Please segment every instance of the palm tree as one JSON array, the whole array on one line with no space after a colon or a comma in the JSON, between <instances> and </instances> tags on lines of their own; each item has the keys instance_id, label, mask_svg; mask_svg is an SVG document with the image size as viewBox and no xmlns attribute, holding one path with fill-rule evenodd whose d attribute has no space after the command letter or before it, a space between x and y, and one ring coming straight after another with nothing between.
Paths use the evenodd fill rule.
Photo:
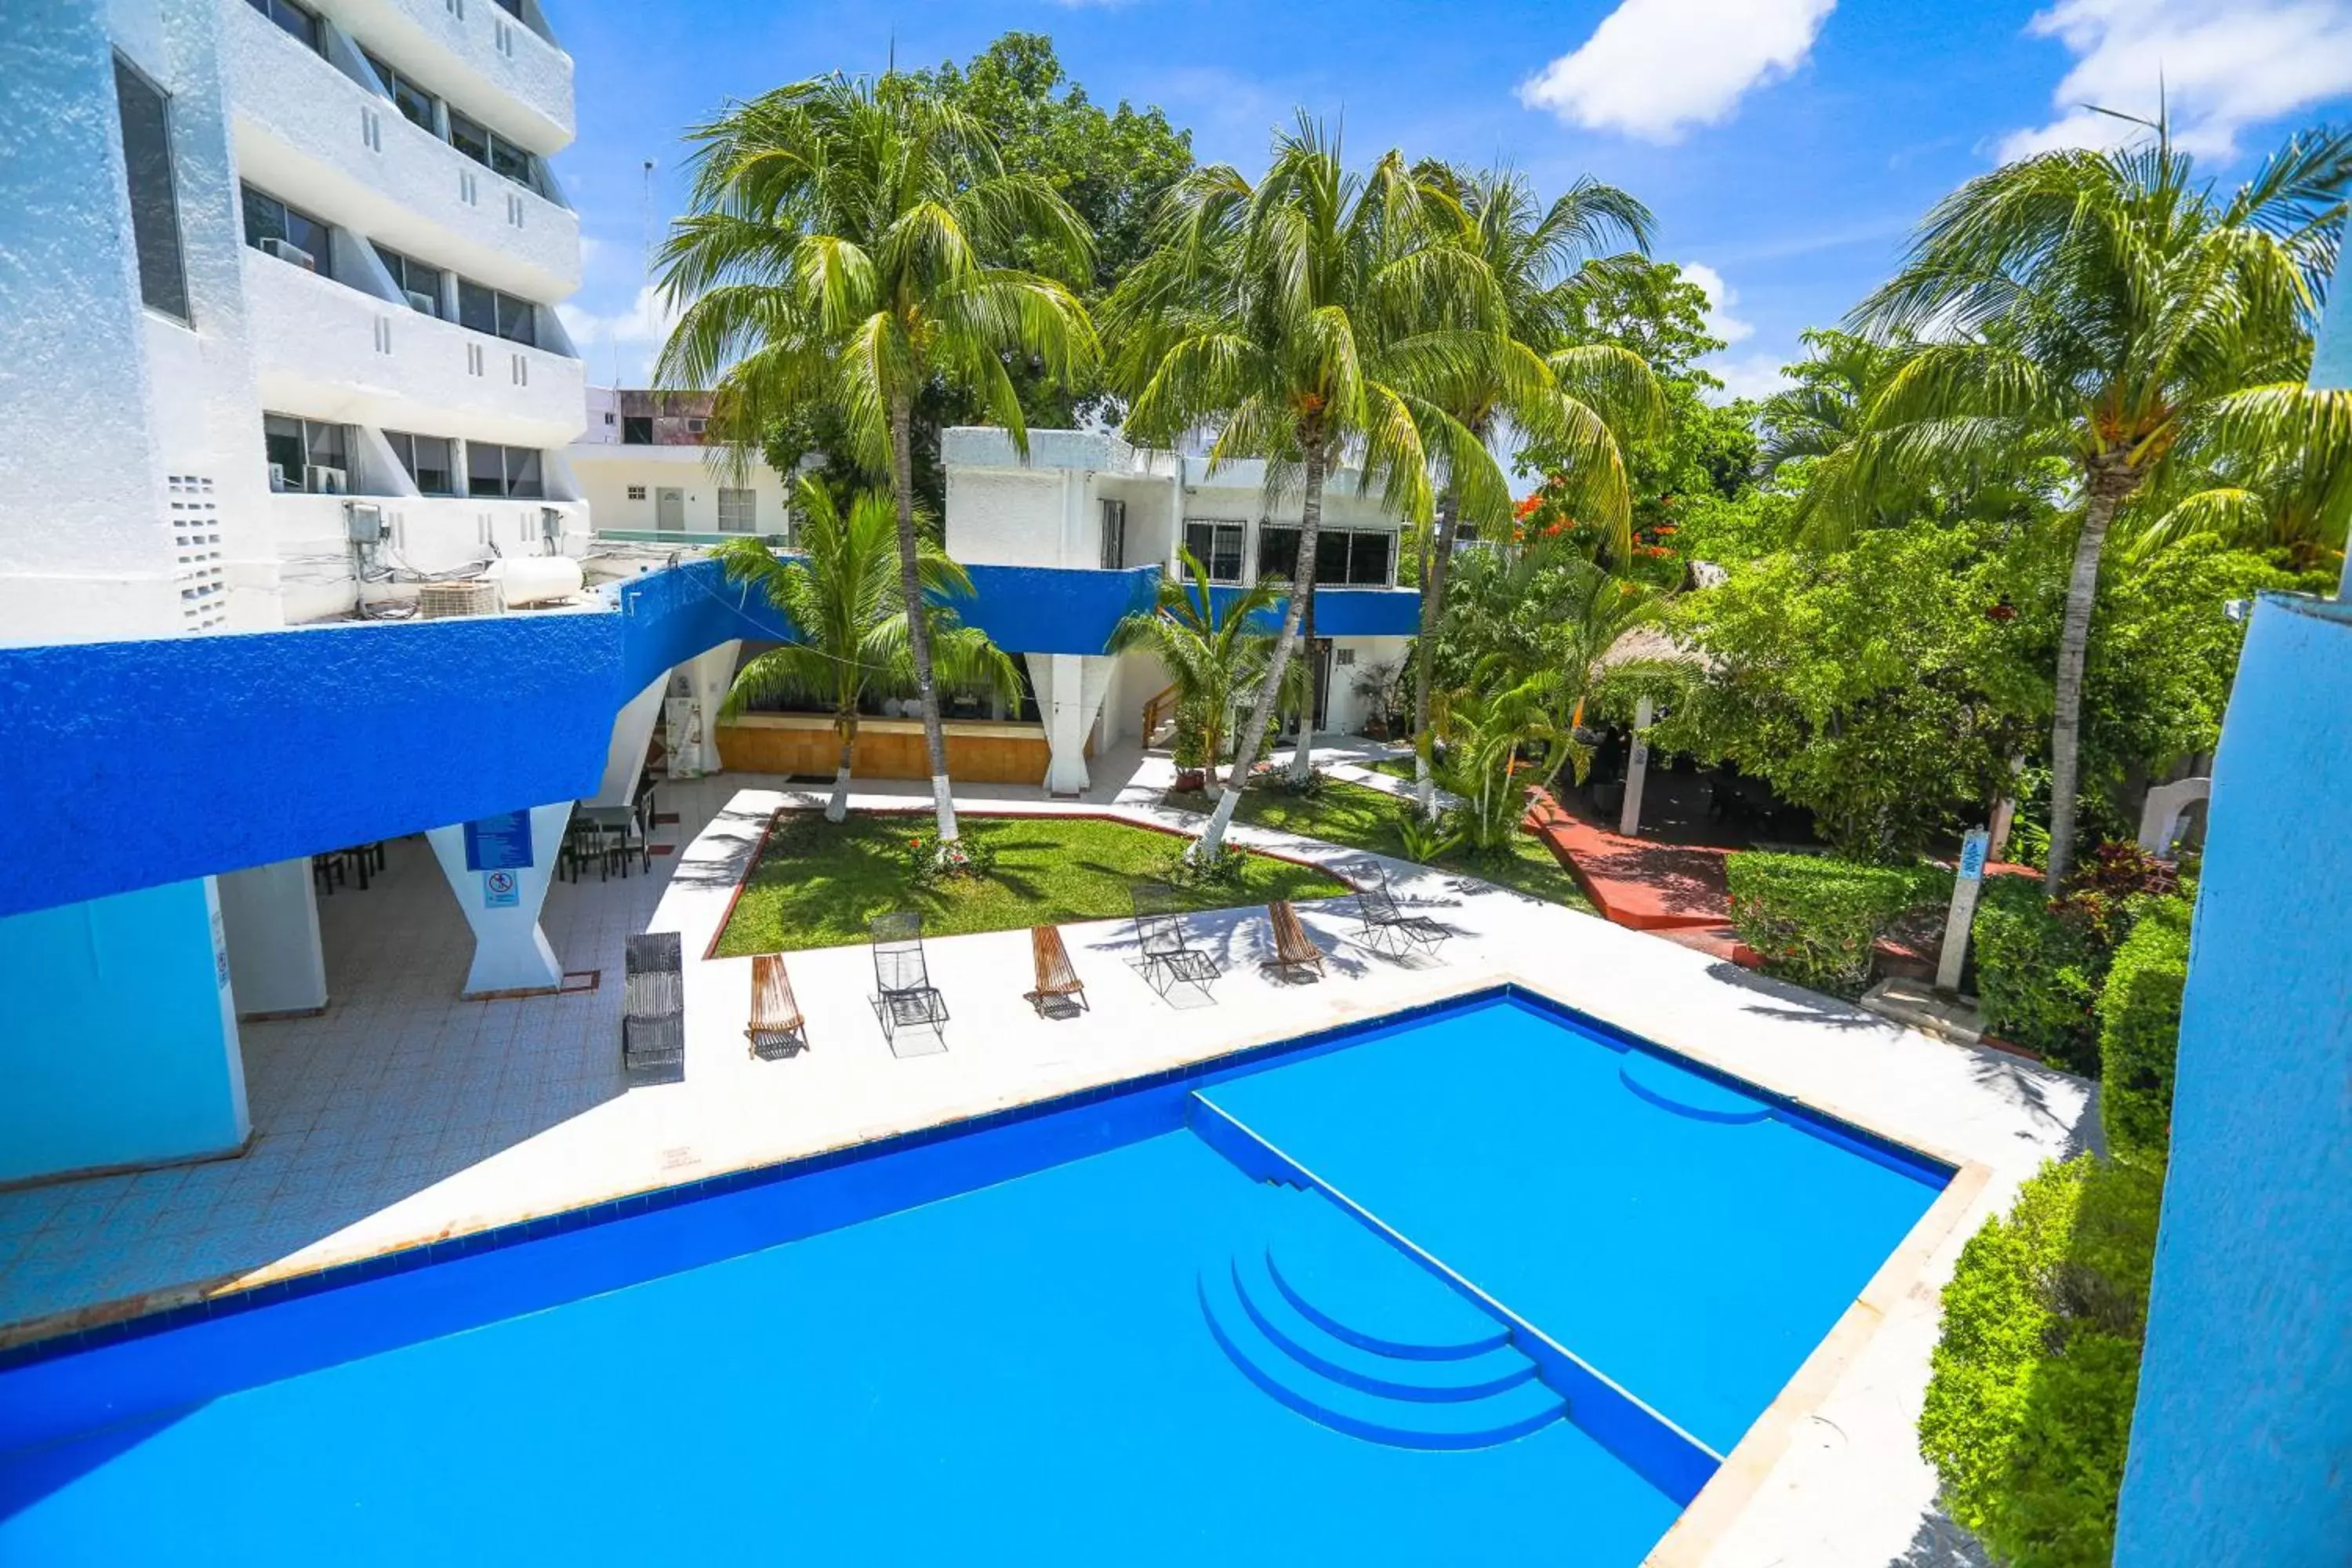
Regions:
<instances>
[{"instance_id":1,"label":"palm tree","mask_svg":"<svg viewBox=\"0 0 2352 1568\"><path fill-rule=\"evenodd\" d=\"M844 514L823 485L804 478L798 489L797 556L781 560L751 537L730 541L718 552L729 579L759 586L796 633L796 639L754 658L736 677L721 710L730 718L750 704L788 699L823 702L831 710L841 752L826 818L838 823L845 815L861 704L870 696L899 694L919 688L912 652L919 638L929 646L937 670L954 687L983 687L1017 702L1021 681L1010 658L938 600L972 592L965 571L929 540L918 543L918 595L908 595L900 570L896 508L887 491L863 491ZM908 605L923 603L924 615L910 618Z\"/></svg>"},{"instance_id":2,"label":"palm tree","mask_svg":"<svg viewBox=\"0 0 2352 1568\"><path fill-rule=\"evenodd\" d=\"M2241 426L2259 416L2231 395L2300 380L2343 215L2341 194L2352 169L2352 132L2295 136L2226 201L2195 180L2193 163L2159 121L2140 144L2113 152L2056 151L2011 164L1972 180L1932 210L1898 274L1855 310L1856 323L1880 336L1924 339L1873 404L1842 509L1850 518L1882 479L1917 483L1932 474L2056 455L2071 465L2082 509L2065 602L2054 685L2048 885L2054 894L2071 865L2076 827L2083 670L2104 545L2119 507L2155 482L2182 443L2232 427L2220 416L2235 407Z\"/></svg>"},{"instance_id":3,"label":"palm tree","mask_svg":"<svg viewBox=\"0 0 2352 1568\"><path fill-rule=\"evenodd\" d=\"M1269 492L1296 488L1301 497L1300 571L1312 579L1327 479L1344 456L1359 462L1363 488L1381 485L1387 508L1412 524L1432 515L1431 442L1465 454L1475 439L1430 403L1426 393L1475 360L1488 356L1500 306L1495 285L1475 256L1447 242L1436 211L1451 199L1391 152L1362 176L1346 170L1338 141L1303 116L1295 131L1276 136L1270 169L1254 184L1228 164L1200 168L1171 191L1160 222L1158 248L1115 291L1107 308L1118 379L1133 392L1128 426L1144 439L1169 439L1214 423L1211 468L1244 458L1267 458ZM1240 735L1238 768L1194 849L1205 860L1217 855L1273 711L1298 637L1307 590L1290 593L1265 679Z\"/></svg>"},{"instance_id":4,"label":"palm tree","mask_svg":"<svg viewBox=\"0 0 2352 1568\"><path fill-rule=\"evenodd\" d=\"M1631 498L1624 460L1612 425L1640 434L1654 426L1664 405L1650 367L1638 354L1616 345L1570 342L1580 297L1618 262L1612 246L1646 255L1654 221L1646 206L1619 188L1581 176L1546 209L1523 174L1507 168L1468 175L1433 163L1421 172L1449 193L1461 220L1454 240L1480 259L1499 292L1502 311L1491 353L1468 362L1433 396L1450 420L1475 439L1475 448L1443 446L1436 456L1445 470L1429 540L1414 666L1416 785L1421 811L1433 819L1437 809L1432 763L1432 661L1459 524L1484 534L1507 527L1510 498L1490 455L1498 426L1507 416L1522 432L1545 437L1566 454L1570 504L1608 530L1620 562L1630 558Z\"/></svg>"},{"instance_id":5,"label":"palm tree","mask_svg":"<svg viewBox=\"0 0 2352 1568\"><path fill-rule=\"evenodd\" d=\"M695 180L688 214L677 222L659 256L664 289L683 311L658 360L663 383L715 390L712 433L738 464L746 461L776 420L823 410L837 421L863 469L886 478L895 501L901 595L913 603L921 573L913 481L912 411L917 395L940 381L970 388L1026 454L1026 423L1005 361L1024 355L1057 384L1082 374L1097 354L1088 315L1060 278L993 264L1019 245L1070 279L1090 277L1091 241L1082 223L1042 176L1005 172L994 142L980 123L909 77L891 73L871 81L832 75L772 89L693 130ZM941 843L957 838L927 620L910 621L910 653Z\"/></svg>"},{"instance_id":6,"label":"palm tree","mask_svg":"<svg viewBox=\"0 0 2352 1568\"><path fill-rule=\"evenodd\" d=\"M1230 596L1221 609L1210 584L1207 570L1189 550L1181 550L1184 578L1161 580L1153 610L1129 615L1115 627L1107 650L1114 655L1139 648L1156 656L1177 689L1179 723L1197 723L1199 748L1213 783L1224 749L1234 710L1265 677L1272 639L1257 624L1279 605L1285 585L1277 580L1264 580ZM1229 782L1237 788L1255 757L1235 756ZM1296 676L1305 666L1295 664L1289 700L1300 700Z\"/></svg>"}]
</instances>

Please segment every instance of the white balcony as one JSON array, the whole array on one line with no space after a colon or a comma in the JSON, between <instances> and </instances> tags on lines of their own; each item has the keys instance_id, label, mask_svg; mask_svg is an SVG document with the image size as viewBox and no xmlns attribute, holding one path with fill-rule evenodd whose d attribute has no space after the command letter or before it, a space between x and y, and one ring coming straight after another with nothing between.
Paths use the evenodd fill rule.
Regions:
<instances>
[{"instance_id":1,"label":"white balcony","mask_svg":"<svg viewBox=\"0 0 2352 1568\"><path fill-rule=\"evenodd\" d=\"M486 167L407 120L393 106L236 0L225 0L225 49L240 177L321 219L491 287L551 305L575 291L581 277L577 215ZM468 9L498 9L489 0L472 0Z\"/></svg>"},{"instance_id":2,"label":"white balcony","mask_svg":"<svg viewBox=\"0 0 2352 1568\"><path fill-rule=\"evenodd\" d=\"M584 427L584 375L578 360L472 331L375 297L250 248L245 255L246 293L259 391L265 407L312 418L549 449L569 445Z\"/></svg>"},{"instance_id":3,"label":"white balcony","mask_svg":"<svg viewBox=\"0 0 2352 1568\"><path fill-rule=\"evenodd\" d=\"M572 61L564 51L493 0L326 0L321 8L363 46L469 116L544 157L561 150L574 138Z\"/></svg>"}]
</instances>

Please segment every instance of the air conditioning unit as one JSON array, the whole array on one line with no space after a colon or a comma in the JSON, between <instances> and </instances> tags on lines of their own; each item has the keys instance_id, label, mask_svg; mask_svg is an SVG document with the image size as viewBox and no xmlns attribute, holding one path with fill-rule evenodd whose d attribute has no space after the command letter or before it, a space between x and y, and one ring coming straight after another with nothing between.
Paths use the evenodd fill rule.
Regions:
<instances>
[{"instance_id":1,"label":"air conditioning unit","mask_svg":"<svg viewBox=\"0 0 2352 1568\"><path fill-rule=\"evenodd\" d=\"M306 469L305 488L310 493L341 495L348 491L348 473L343 468L323 465L309 465Z\"/></svg>"},{"instance_id":2,"label":"air conditioning unit","mask_svg":"<svg viewBox=\"0 0 2352 1568\"><path fill-rule=\"evenodd\" d=\"M273 493L284 492L288 489L285 467L282 463L269 462L268 467L269 488Z\"/></svg>"},{"instance_id":3,"label":"air conditioning unit","mask_svg":"<svg viewBox=\"0 0 2352 1568\"><path fill-rule=\"evenodd\" d=\"M313 271L317 270L315 259L310 253L282 238L272 237L261 240L261 248L278 258Z\"/></svg>"},{"instance_id":4,"label":"air conditioning unit","mask_svg":"<svg viewBox=\"0 0 2352 1568\"><path fill-rule=\"evenodd\" d=\"M438 316L438 301L433 294L425 290L405 290L406 299L414 310L429 316Z\"/></svg>"},{"instance_id":5,"label":"air conditioning unit","mask_svg":"<svg viewBox=\"0 0 2352 1568\"><path fill-rule=\"evenodd\" d=\"M501 611L500 587L494 582L478 581L428 584L420 587L417 596L418 616L423 619L495 616Z\"/></svg>"}]
</instances>

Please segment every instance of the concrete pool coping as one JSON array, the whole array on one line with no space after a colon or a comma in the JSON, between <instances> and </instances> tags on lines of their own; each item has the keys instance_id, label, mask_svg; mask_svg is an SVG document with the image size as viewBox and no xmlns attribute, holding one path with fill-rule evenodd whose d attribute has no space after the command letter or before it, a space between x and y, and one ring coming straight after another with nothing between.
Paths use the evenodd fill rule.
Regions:
<instances>
[{"instance_id":1,"label":"concrete pool coping","mask_svg":"<svg viewBox=\"0 0 2352 1568\"><path fill-rule=\"evenodd\" d=\"M863 948L809 949L791 956L803 1006L824 1025L813 1055L784 1063L749 1062L740 1032L749 995L748 958L688 963L688 1082L636 1087L333 1236L236 1277L82 1308L8 1334L18 1342L185 1302L234 1295L391 1252L847 1148L1275 1045L1507 984L1943 1163L1959 1173L1742 1440L1653 1555L1660 1563L1742 1565L1793 1561L1884 1568L1932 1511L1933 1484L1913 1435L1936 1324L1936 1291L1969 1231L2046 1157L2069 1152L2084 1138L2089 1087L2059 1072L1928 1037L1568 909L1392 860L1399 895L1457 931L1435 964L1411 965L1360 953L1347 910L1334 901L1301 904L1301 917L1336 959L1328 982L1286 986L1259 974L1264 911L1236 909L1191 917L1229 963L1215 1007L1179 1012L1123 972L1130 943L1125 921L1079 922L1064 931L1097 1005L1083 1021L1040 1022L1018 995L1029 977L1025 931L936 940L932 968L957 1007L950 1056L893 1058L868 1013ZM725 803L670 866L650 929L679 931L689 953L708 949L772 812L822 801L822 792L739 788L732 779L711 781ZM1328 868L1366 858L1361 851L1237 826L1234 840ZM1155 826L1198 825L1133 797L1067 808ZM975 793L966 810L1055 815L1033 796L997 803ZM911 792L855 795L852 809L907 808Z\"/></svg>"}]
</instances>

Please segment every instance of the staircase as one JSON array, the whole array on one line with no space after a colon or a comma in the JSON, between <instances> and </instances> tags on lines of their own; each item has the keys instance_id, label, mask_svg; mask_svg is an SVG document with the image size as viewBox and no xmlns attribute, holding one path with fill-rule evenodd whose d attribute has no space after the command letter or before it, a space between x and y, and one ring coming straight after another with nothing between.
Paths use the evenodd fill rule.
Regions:
<instances>
[{"instance_id":1,"label":"staircase","mask_svg":"<svg viewBox=\"0 0 2352 1568\"><path fill-rule=\"evenodd\" d=\"M1148 700L1142 710L1140 733L1144 747L1149 750L1160 748L1163 743L1162 729L1172 730L1177 697L1177 688L1172 684Z\"/></svg>"},{"instance_id":2,"label":"staircase","mask_svg":"<svg viewBox=\"0 0 2352 1568\"><path fill-rule=\"evenodd\" d=\"M1200 1302L1211 1334L1239 1370L1269 1396L1320 1426L1366 1440L1415 1449L1465 1449L1493 1446L1532 1433L1567 1415L1566 1400L1536 1378L1536 1364L1511 1344L1510 1331L1317 1192L1268 1184L1254 1207L1259 1225L1231 1254L1204 1260L1197 1280Z\"/></svg>"}]
</instances>

